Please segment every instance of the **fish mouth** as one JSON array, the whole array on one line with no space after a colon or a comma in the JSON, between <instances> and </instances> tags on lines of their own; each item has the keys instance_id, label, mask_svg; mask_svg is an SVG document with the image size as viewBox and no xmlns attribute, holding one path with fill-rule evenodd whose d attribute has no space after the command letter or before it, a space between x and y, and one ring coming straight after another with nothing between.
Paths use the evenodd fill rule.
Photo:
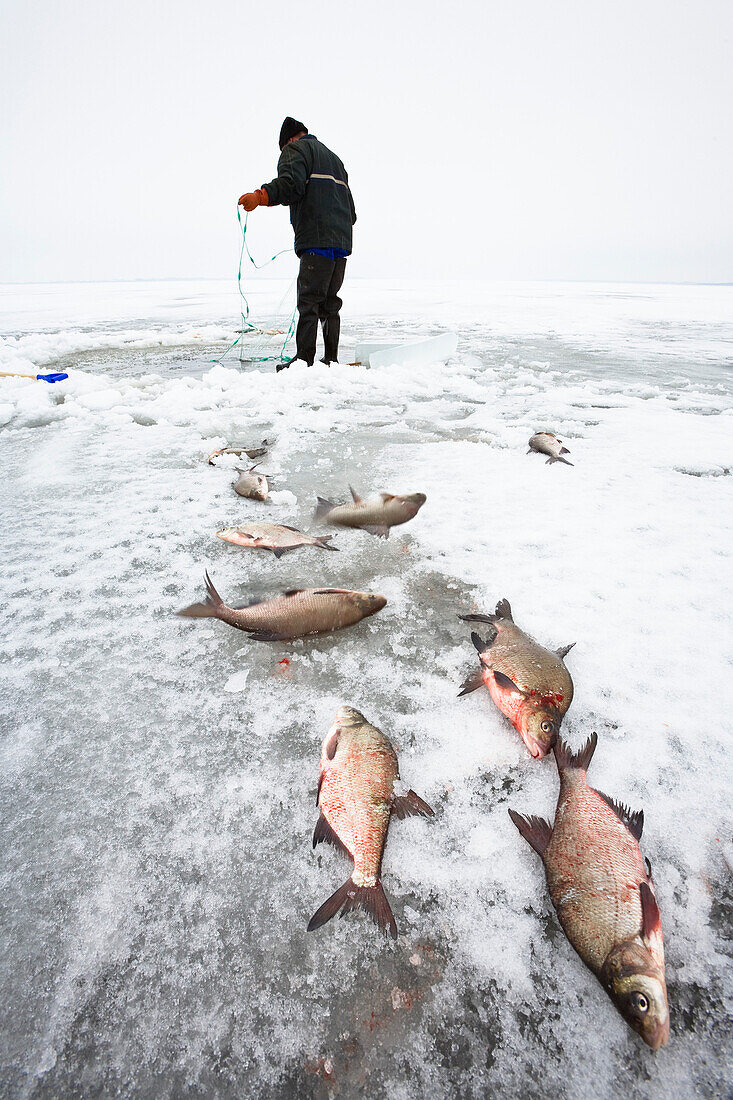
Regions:
<instances>
[{"instance_id":1,"label":"fish mouth","mask_svg":"<svg viewBox=\"0 0 733 1100\"><path fill-rule=\"evenodd\" d=\"M545 747L539 742L528 734L525 734L523 738L530 754L535 759L542 759L547 755L550 750L550 746Z\"/></svg>"},{"instance_id":2,"label":"fish mouth","mask_svg":"<svg viewBox=\"0 0 733 1100\"><path fill-rule=\"evenodd\" d=\"M358 602L365 616L375 614L386 606L387 600L383 595L366 594L359 594L360 597Z\"/></svg>"},{"instance_id":3,"label":"fish mouth","mask_svg":"<svg viewBox=\"0 0 733 1100\"><path fill-rule=\"evenodd\" d=\"M657 1025L653 1030L646 1032L642 1032L642 1037L647 1045L655 1052L662 1046L666 1046L669 1038L669 1020L668 1018Z\"/></svg>"}]
</instances>

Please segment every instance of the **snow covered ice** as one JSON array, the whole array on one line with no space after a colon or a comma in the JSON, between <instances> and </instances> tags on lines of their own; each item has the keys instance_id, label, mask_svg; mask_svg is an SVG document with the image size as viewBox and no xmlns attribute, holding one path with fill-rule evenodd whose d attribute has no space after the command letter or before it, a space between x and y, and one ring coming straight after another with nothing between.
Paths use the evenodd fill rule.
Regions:
<instances>
[{"instance_id":1,"label":"snow covered ice","mask_svg":"<svg viewBox=\"0 0 733 1100\"><path fill-rule=\"evenodd\" d=\"M731 1056L731 726L729 701L733 580L732 287L410 284L353 281L345 289L343 367L275 372L272 364L211 363L237 335L238 300L228 284L195 283L4 288L0 370L69 370L63 384L0 379L3 637L0 665L2 860L2 1077L5 1096L124 1096L669 1097L723 1095ZM575 746L595 729L600 739L589 778L596 787L646 813L642 852L651 860L664 927L671 1020L670 1045L655 1056L628 1027L558 929L540 862L508 819L507 807L553 818L558 785L554 761L535 762L484 690L456 698L477 657L458 614L492 610L500 597L509 598L518 623L546 646L577 643L566 660L577 690L563 730ZM436 819L392 821L382 876L401 933L392 946L361 913L306 934L308 918L350 872L345 856L324 846L311 850L320 744L342 702L362 710L398 747L402 780L435 807ZM326 585L384 593L389 603L381 613L331 637L262 645L214 620L179 620L174 612L202 597L205 567L228 604L292 587ZM341 553L301 548L279 560L221 543L214 532L252 517L309 530L317 496L346 501L349 483L359 492L427 493L420 515L385 541L356 530L327 529ZM430 369L346 367L357 342L430 337L450 328L459 335L457 356ZM254 446L275 440L262 468L278 476L268 505L235 497L231 464L207 465L207 454L226 443ZM572 469L525 452L536 430L553 430L571 451ZM264 280L254 285L252 316L271 318L284 287Z\"/></svg>"}]
</instances>

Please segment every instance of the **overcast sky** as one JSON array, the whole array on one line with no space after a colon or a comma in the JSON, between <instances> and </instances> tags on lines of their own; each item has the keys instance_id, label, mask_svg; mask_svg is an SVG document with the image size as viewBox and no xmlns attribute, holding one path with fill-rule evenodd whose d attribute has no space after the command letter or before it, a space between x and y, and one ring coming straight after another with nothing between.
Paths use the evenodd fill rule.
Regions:
<instances>
[{"instance_id":1,"label":"overcast sky","mask_svg":"<svg viewBox=\"0 0 733 1100\"><path fill-rule=\"evenodd\" d=\"M0 10L1 41L0 281L234 276L237 256L236 199L275 176L280 122L290 113L341 156L348 170L358 213L350 275L671 281L733 281L733 149L731 143L733 4L730 0L492 0L351 3L347 0L278 0L277 4L227 0L4 0ZM286 208L258 209L250 218L252 250L261 258L293 243Z\"/></svg>"}]
</instances>

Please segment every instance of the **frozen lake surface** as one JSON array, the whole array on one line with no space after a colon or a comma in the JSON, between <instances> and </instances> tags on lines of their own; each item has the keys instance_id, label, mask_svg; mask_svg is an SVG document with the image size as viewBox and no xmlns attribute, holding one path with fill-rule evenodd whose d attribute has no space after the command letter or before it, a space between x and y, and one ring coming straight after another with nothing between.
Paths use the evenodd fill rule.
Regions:
<instances>
[{"instance_id":1,"label":"frozen lake surface","mask_svg":"<svg viewBox=\"0 0 733 1100\"><path fill-rule=\"evenodd\" d=\"M230 284L190 283L0 287L0 370L69 370L64 384L0 379L0 516L4 621L0 646L0 812L2 816L2 1096L195 1097L715 1097L728 1093L733 1048L731 746L730 674L733 610L733 287L410 284L346 280L342 361L359 342L458 332L457 357L420 372L347 366L275 373L272 363L212 362L236 337L240 300ZM574 746L599 733L589 781L646 814L642 851L651 860L663 920L671 1017L670 1044L654 1056L629 1029L558 928L539 860L517 834L506 808L553 817L558 785L554 761L535 762L485 692L455 697L476 656L460 614L489 609L506 596L520 625L549 646L577 642L567 660L577 692L563 729ZM325 846L311 850L320 744L341 702L358 708L394 740L404 781L436 808L435 820L392 821L382 876L401 934L393 945L360 913L307 934L306 921L350 872L345 856ZM180 620L173 612L202 596L205 567L229 604L292 587L328 585L380 592L389 599L384 612L330 638L259 644L219 622ZM427 504L386 542L357 531L333 530L339 555L306 548L277 559L223 544L214 531L256 517L311 530L316 494L343 501L350 483L361 491L426 492ZM276 440L261 469L278 475L271 505L236 498L230 468L208 466L207 454L226 443L256 443ZM288 325L287 282L253 283L251 318L269 328ZM571 450L572 469L524 453L531 433L554 430ZM279 352L283 337L244 339L245 356Z\"/></svg>"}]
</instances>

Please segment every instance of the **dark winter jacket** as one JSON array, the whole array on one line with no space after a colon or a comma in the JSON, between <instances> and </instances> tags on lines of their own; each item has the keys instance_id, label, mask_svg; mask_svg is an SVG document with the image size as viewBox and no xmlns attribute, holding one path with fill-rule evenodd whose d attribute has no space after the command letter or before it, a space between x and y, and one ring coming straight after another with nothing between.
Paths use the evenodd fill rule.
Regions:
<instances>
[{"instance_id":1,"label":"dark winter jacket","mask_svg":"<svg viewBox=\"0 0 733 1100\"><path fill-rule=\"evenodd\" d=\"M294 248L298 256L310 248L340 248L350 253L352 248L352 227L356 220L354 203L348 184L348 177L341 160L310 133L285 146L279 159L277 177L271 182L264 185L270 205L290 205L290 219L295 232Z\"/></svg>"}]
</instances>

